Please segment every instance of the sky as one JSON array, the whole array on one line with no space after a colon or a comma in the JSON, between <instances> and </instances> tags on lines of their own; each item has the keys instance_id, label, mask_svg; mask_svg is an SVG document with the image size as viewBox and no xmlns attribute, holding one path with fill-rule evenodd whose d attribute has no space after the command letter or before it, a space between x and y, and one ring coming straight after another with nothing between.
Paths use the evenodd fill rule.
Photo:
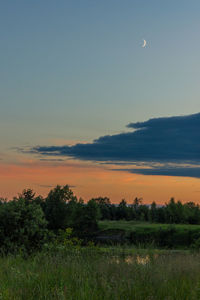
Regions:
<instances>
[{"instance_id":1,"label":"sky","mask_svg":"<svg viewBox=\"0 0 200 300\"><path fill-rule=\"evenodd\" d=\"M76 194L87 200L92 197L107 196L114 202L118 202L125 197L129 203L137 196L142 197L147 204L153 201L164 203L171 197L184 201L200 201L200 84L200 41L199 37L200 23L199 15L200 4L198 0L173 0L166 1L148 0L100 0L75 0L47 0L36 1L14 0L2 0L0 6L0 196L10 198L25 188L31 188L44 196L57 184L69 184ZM143 39L148 43L143 49Z\"/></svg>"}]
</instances>

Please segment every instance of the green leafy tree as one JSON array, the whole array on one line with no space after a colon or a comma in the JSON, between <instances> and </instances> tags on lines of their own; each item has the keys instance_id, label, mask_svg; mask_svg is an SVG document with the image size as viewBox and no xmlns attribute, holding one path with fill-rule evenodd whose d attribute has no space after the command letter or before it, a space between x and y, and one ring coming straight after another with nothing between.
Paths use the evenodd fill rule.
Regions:
<instances>
[{"instance_id":1,"label":"green leafy tree","mask_svg":"<svg viewBox=\"0 0 200 300\"><path fill-rule=\"evenodd\" d=\"M34 203L40 205L44 213L45 211L45 202L44 198L40 195L39 196L35 196L35 194L32 189L24 189L21 194L18 195L18 197L14 197L15 200L24 199L26 203Z\"/></svg>"},{"instance_id":2,"label":"green leafy tree","mask_svg":"<svg viewBox=\"0 0 200 300\"><path fill-rule=\"evenodd\" d=\"M152 202L149 213L150 221L152 222L156 222L157 220L157 210L156 203L154 202Z\"/></svg>"},{"instance_id":3,"label":"green leafy tree","mask_svg":"<svg viewBox=\"0 0 200 300\"><path fill-rule=\"evenodd\" d=\"M136 197L133 202L133 207L136 211L142 203L142 198L140 198Z\"/></svg>"},{"instance_id":4,"label":"green leafy tree","mask_svg":"<svg viewBox=\"0 0 200 300\"><path fill-rule=\"evenodd\" d=\"M43 244L46 238L47 232L46 226L47 224L42 210L40 206L33 203L27 203L25 199L20 198L17 200L15 199L4 204L0 205L0 248L2 252L6 253L10 252L14 253L20 250L24 251L28 253L40 248Z\"/></svg>"},{"instance_id":5,"label":"green leafy tree","mask_svg":"<svg viewBox=\"0 0 200 300\"><path fill-rule=\"evenodd\" d=\"M18 198L15 199L23 199L27 202L33 202L35 197L35 194L32 189L24 189L22 193L20 194L19 194Z\"/></svg>"},{"instance_id":6,"label":"green leafy tree","mask_svg":"<svg viewBox=\"0 0 200 300\"><path fill-rule=\"evenodd\" d=\"M104 219L110 219L111 217L111 203L109 198L107 197L100 197L96 198L92 198L91 200L95 201L99 207L101 213L101 217L102 221Z\"/></svg>"},{"instance_id":7,"label":"green leafy tree","mask_svg":"<svg viewBox=\"0 0 200 300\"><path fill-rule=\"evenodd\" d=\"M88 237L94 233L98 228L98 221L100 218L100 210L95 200L92 200L88 201L87 206L82 203L78 203L76 207L76 209L73 216L73 222L72 226L76 235L82 238L83 237Z\"/></svg>"},{"instance_id":8,"label":"green leafy tree","mask_svg":"<svg viewBox=\"0 0 200 300\"><path fill-rule=\"evenodd\" d=\"M45 210L45 215L48 222L48 228L56 231L60 229L64 229L68 226L67 214L69 218L69 209L67 212L67 204L76 202L77 200L73 193L73 191L68 187L70 186L66 185L62 187L58 185L55 188L50 191L46 199L45 204L46 205Z\"/></svg>"},{"instance_id":9,"label":"green leafy tree","mask_svg":"<svg viewBox=\"0 0 200 300\"><path fill-rule=\"evenodd\" d=\"M117 218L120 219L127 219L128 217L128 210L127 203L125 199L122 199L120 203L119 204L118 208L117 209Z\"/></svg>"}]
</instances>

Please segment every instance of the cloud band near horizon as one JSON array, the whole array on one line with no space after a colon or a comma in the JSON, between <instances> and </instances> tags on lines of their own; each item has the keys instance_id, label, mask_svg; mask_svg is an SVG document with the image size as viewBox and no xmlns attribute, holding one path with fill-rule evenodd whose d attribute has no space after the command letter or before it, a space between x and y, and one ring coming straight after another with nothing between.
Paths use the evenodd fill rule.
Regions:
<instances>
[{"instance_id":1,"label":"cloud band near horizon","mask_svg":"<svg viewBox=\"0 0 200 300\"><path fill-rule=\"evenodd\" d=\"M119 134L102 136L91 143L59 146L40 146L34 147L30 150L42 156L65 156L82 160L101 162L123 162L138 163L145 162L147 166L151 162L164 164L173 163L180 164L180 167L172 168L167 168L164 166L149 169L149 171L142 169L135 170L136 173L148 175L160 175L179 176L200 177L200 148L200 113L191 115L161 118L154 118L144 122L131 123L126 127L133 129L133 131ZM191 168L186 168L182 166L186 163L196 165ZM134 173L134 169L128 170Z\"/></svg>"}]
</instances>

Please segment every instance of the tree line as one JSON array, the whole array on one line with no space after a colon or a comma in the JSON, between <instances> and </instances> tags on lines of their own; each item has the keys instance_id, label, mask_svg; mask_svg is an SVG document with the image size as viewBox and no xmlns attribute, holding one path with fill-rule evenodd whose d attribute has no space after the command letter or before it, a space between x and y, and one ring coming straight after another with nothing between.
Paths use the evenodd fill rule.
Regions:
<instances>
[{"instance_id":1,"label":"tree line","mask_svg":"<svg viewBox=\"0 0 200 300\"><path fill-rule=\"evenodd\" d=\"M137 197L133 200L132 204L128 204L124 199L117 205L111 203L108 197L101 197L97 198L91 199L97 203L100 210L101 220L119 220L123 219L129 221L129 220L144 221L156 223L179 224L200 224L200 206L192 202L188 202L183 204L181 201L177 201L173 198L170 199L169 202L164 205L157 205L155 201L150 205L143 204L142 199Z\"/></svg>"},{"instance_id":2,"label":"tree line","mask_svg":"<svg viewBox=\"0 0 200 300\"><path fill-rule=\"evenodd\" d=\"M72 228L74 236L84 240L90 240L98 230L98 220L127 220L145 221L159 223L167 223L171 224L175 223L200 224L200 208L198 204L190 202L184 204L179 201L176 202L173 198L163 206L159 206L154 202L150 205L143 204L141 198L135 198L132 204L128 205L124 199L117 205L111 203L109 197L104 197L92 198L85 204L82 198L78 199L68 185L62 187L59 185L49 191L47 197L36 196L32 189L25 189L21 194L8 201L2 198L0 200L0 252L4 253L22 251L31 252L40 248L58 235L60 231L64 232L66 228Z\"/></svg>"},{"instance_id":3,"label":"tree line","mask_svg":"<svg viewBox=\"0 0 200 300\"><path fill-rule=\"evenodd\" d=\"M67 228L72 228L74 235L80 238L89 238L91 234L98 229L98 221L100 217L100 212L97 203L91 199L85 205L83 200L76 197L68 185L62 187L58 185L50 191L47 197L36 196L32 189L25 189L21 194L8 201L5 199L1 198L0 203L0 252L6 253L10 252L13 253L21 251L29 253L33 251L41 249L42 246L52 240Z\"/></svg>"}]
</instances>

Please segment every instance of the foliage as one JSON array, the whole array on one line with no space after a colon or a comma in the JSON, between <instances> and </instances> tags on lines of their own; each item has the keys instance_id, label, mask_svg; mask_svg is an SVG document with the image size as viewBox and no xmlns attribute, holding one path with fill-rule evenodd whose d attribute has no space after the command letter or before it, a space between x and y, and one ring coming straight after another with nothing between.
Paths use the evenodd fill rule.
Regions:
<instances>
[{"instance_id":1,"label":"foliage","mask_svg":"<svg viewBox=\"0 0 200 300\"><path fill-rule=\"evenodd\" d=\"M78 203L75 211L74 211L72 227L73 227L76 235L82 238L85 237L90 237L93 233L97 231L98 227L98 221L100 217L100 212L99 208L97 204L94 200L89 200L86 206L82 203Z\"/></svg>"},{"instance_id":2,"label":"foliage","mask_svg":"<svg viewBox=\"0 0 200 300\"><path fill-rule=\"evenodd\" d=\"M54 230L65 229L67 226L68 221L67 218L67 205L71 202L76 202L77 200L69 186L67 185L63 187L57 185L55 188L50 191L46 199L45 204L45 215L48 222L48 228Z\"/></svg>"},{"instance_id":3,"label":"foliage","mask_svg":"<svg viewBox=\"0 0 200 300\"><path fill-rule=\"evenodd\" d=\"M142 199L137 197L133 200L132 204L128 204L124 198L118 205L111 203L108 197L103 197L93 198L86 203L80 198L79 201L68 185L62 186L57 185L54 189L51 190L46 198L39 195L37 197L31 188L23 190L21 194L9 201L0 197L0 251L5 253L22 251L30 253L42 247L45 241L49 245L56 239L63 239L61 244L70 246L78 244L81 239L86 246L89 241L101 241L108 240L107 235L110 229L112 232L109 237L111 243L124 243L126 242L136 244L153 244L159 247L190 247L199 248L200 228L189 227L187 224L200 224L200 208L197 204L190 202L184 204L171 198L169 202L162 206L157 205L154 201L151 205L143 204ZM104 220L111 220L112 224L111 228L102 228L105 232L99 232L99 219L101 225ZM66 228L72 228L72 236L68 238ZM184 229L174 224L186 224ZM122 222L126 222L127 229L122 227ZM116 219L116 227L112 227ZM112 233L116 229L118 233ZM124 232L123 236L119 231Z\"/></svg>"},{"instance_id":4,"label":"foliage","mask_svg":"<svg viewBox=\"0 0 200 300\"><path fill-rule=\"evenodd\" d=\"M136 197L131 205L128 205L124 198L119 204L120 205L111 204L108 198L104 198L100 197L95 199L95 200L99 207L101 215L101 220L125 220L129 221L132 220L143 221L147 221L156 223L177 224L200 224L200 209L199 205L194 203L195 202L190 202L183 204L179 201L176 202L174 198L171 198L169 202L164 205L159 206L154 202L150 205L146 205L142 203L142 198L138 198ZM103 203L97 199L108 199L106 203L102 204Z\"/></svg>"},{"instance_id":5,"label":"foliage","mask_svg":"<svg viewBox=\"0 0 200 300\"><path fill-rule=\"evenodd\" d=\"M100 215L98 216L102 219L109 219L110 217L110 213L111 203L109 198L107 197L100 197L96 198L93 198L90 200L96 202L97 206L98 204Z\"/></svg>"},{"instance_id":6,"label":"foliage","mask_svg":"<svg viewBox=\"0 0 200 300\"><path fill-rule=\"evenodd\" d=\"M73 235L73 229L69 227L64 230L59 230L56 240L56 244L64 246L66 248L73 248L80 249L82 242L82 240L74 236Z\"/></svg>"},{"instance_id":7,"label":"foliage","mask_svg":"<svg viewBox=\"0 0 200 300\"><path fill-rule=\"evenodd\" d=\"M4 253L17 253L19 250L28 253L30 253L42 247L44 243L50 245L57 235L57 241L62 238L63 239L62 243L66 246L79 245L80 241L77 237L88 240L98 228L98 221L100 216L98 204L93 200L91 200L85 205L82 199L77 200L71 189L67 185L62 187L58 186L51 190L46 198L40 196L35 196L35 193L30 189L25 190L11 201L5 201L3 198L0 202L0 251ZM69 237L69 231L68 227L72 227L73 231L73 237Z\"/></svg>"},{"instance_id":8,"label":"foliage","mask_svg":"<svg viewBox=\"0 0 200 300\"><path fill-rule=\"evenodd\" d=\"M103 233L107 235L114 230L124 230L126 238L127 243L146 246L152 244L157 247L174 248L197 248L198 240L200 236L200 226L198 225L174 224L160 224L144 223L133 221L100 221L100 226L101 232L98 234L103 234Z\"/></svg>"},{"instance_id":9,"label":"foliage","mask_svg":"<svg viewBox=\"0 0 200 300\"><path fill-rule=\"evenodd\" d=\"M123 249L116 249L107 249L105 253L94 250L84 249L74 254L74 251L68 252L59 252L51 254L39 253L31 257L24 259L20 256L13 257L11 256L0 258L0 276L1 280L0 291L0 299L9 300L16 300L25 299L34 300L36 299L41 300L45 299L52 300L60 299L95 300L114 300L118 299L123 300L135 299L140 300L161 300L165 299L176 300L196 300L200 298L199 287L200 271L199 267L200 255L196 254L175 253L161 254L154 251L147 251L143 254L135 248L130 255L123 254Z\"/></svg>"},{"instance_id":10,"label":"foliage","mask_svg":"<svg viewBox=\"0 0 200 300\"><path fill-rule=\"evenodd\" d=\"M24 198L19 198L18 200L14 200L0 205L0 250L5 253L10 252L14 253L20 250L24 251L29 253L41 247L45 240L47 234L46 225L47 223L44 217L42 209L37 205L33 203L28 203Z\"/></svg>"}]
</instances>

